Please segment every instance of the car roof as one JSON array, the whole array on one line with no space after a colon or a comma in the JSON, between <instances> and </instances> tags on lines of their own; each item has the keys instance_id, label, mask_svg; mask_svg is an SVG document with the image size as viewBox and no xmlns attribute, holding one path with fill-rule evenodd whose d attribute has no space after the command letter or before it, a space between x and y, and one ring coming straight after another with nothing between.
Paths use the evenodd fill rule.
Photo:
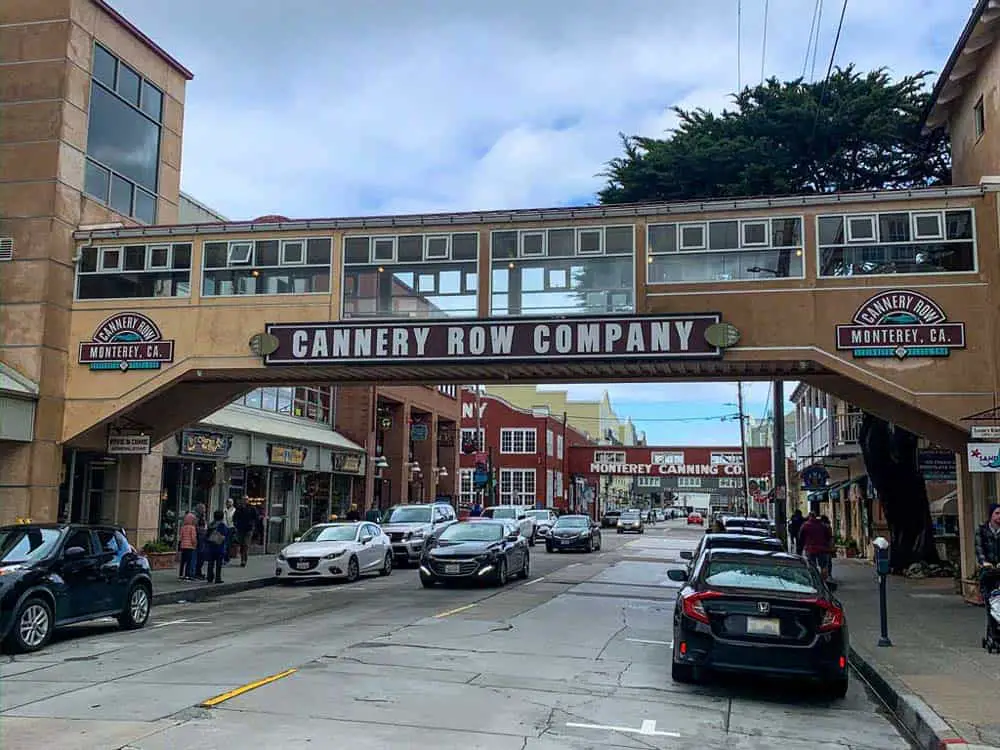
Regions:
<instances>
[{"instance_id":1,"label":"car roof","mask_svg":"<svg viewBox=\"0 0 1000 750\"><path fill-rule=\"evenodd\" d=\"M756 542L762 541L775 542L781 543L781 540L776 537L772 537L749 534L744 534L732 532L724 532L720 533L706 534L706 540L711 539L713 543L738 540L748 540Z\"/></svg>"},{"instance_id":2,"label":"car roof","mask_svg":"<svg viewBox=\"0 0 1000 750\"><path fill-rule=\"evenodd\" d=\"M122 527L112 524L93 524L71 523L62 523L52 522L50 523L39 523L11 524L0 526L0 531L5 531L13 529L46 529L59 530L71 528L112 531L124 531Z\"/></svg>"},{"instance_id":3,"label":"car roof","mask_svg":"<svg viewBox=\"0 0 1000 750\"><path fill-rule=\"evenodd\" d=\"M584 514L565 514L561 516L560 515L559 520L571 518L578 518L589 519L590 517Z\"/></svg>"},{"instance_id":4,"label":"car roof","mask_svg":"<svg viewBox=\"0 0 1000 750\"><path fill-rule=\"evenodd\" d=\"M505 525L511 519L495 519L488 517L473 517L457 522L460 524L465 524L467 523Z\"/></svg>"},{"instance_id":5,"label":"car roof","mask_svg":"<svg viewBox=\"0 0 1000 750\"><path fill-rule=\"evenodd\" d=\"M712 558L740 559L751 560L769 560L781 563L790 563L807 566L806 560L800 556L786 552L762 550L725 548L716 548L707 550L705 554Z\"/></svg>"},{"instance_id":6,"label":"car roof","mask_svg":"<svg viewBox=\"0 0 1000 750\"><path fill-rule=\"evenodd\" d=\"M358 521L338 520L336 521L314 524L314 527L325 527L348 526L357 525L363 523L372 523L374 522Z\"/></svg>"}]
</instances>

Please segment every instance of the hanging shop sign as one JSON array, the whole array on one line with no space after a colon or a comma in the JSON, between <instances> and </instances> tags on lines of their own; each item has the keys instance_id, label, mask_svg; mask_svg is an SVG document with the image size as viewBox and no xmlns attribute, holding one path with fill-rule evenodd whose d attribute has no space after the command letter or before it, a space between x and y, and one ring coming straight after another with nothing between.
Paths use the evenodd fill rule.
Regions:
<instances>
[{"instance_id":1,"label":"hanging shop sign","mask_svg":"<svg viewBox=\"0 0 1000 750\"><path fill-rule=\"evenodd\" d=\"M336 452L333 455L333 471L338 473L359 474L364 474L363 468L362 459L361 454Z\"/></svg>"},{"instance_id":2,"label":"hanging shop sign","mask_svg":"<svg viewBox=\"0 0 1000 750\"><path fill-rule=\"evenodd\" d=\"M925 480L934 481L956 481L957 475L956 456L952 451L938 450L920 450L918 454L918 463L919 469Z\"/></svg>"},{"instance_id":3,"label":"hanging shop sign","mask_svg":"<svg viewBox=\"0 0 1000 750\"><path fill-rule=\"evenodd\" d=\"M183 430L180 436L179 452L183 455L217 458L224 458L228 456L232 441L232 435L205 431L189 430Z\"/></svg>"},{"instance_id":4,"label":"hanging shop sign","mask_svg":"<svg viewBox=\"0 0 1000 750\"><path fill-rule=\"evenodd\" d=\"M952 349L962 349L966 346L964 322L948 322L942 307L925 295L917 292L904 290L891 290L876 294L859 307L849 325L838 325L836 329L836 344L838 350L852 351L854 358L905 358L947 357Z\"/></svg>"},{"instance_id":5,"label":"hanging shop sign","mask_svg":"<svg viewBox=\"0 0 1000 750\"><path fill-rule=\"evenodd\" d=\"M983 425L971 426L971 436L973 440L987 442L1000 442L1000 426Z\"/></svg>"},{"instance_id":6,"label":"hanging shop sign","mask_svg":"<svg viewBox=\"0 0 1000 750\"><path fill-rule=\"evenodd\" d=\"M1000 473L1000 443L969 443L967 447L967 454L970 473Z\"/></svg>"},{"instance_id":7,"label":"hanging shop sign","mask_svg":"<svg viewBox=\"0 0 1000 750\"><path fill-rule=\"evenodd\" d=\"M416 423L411 425L410 430L410 439L414 441L426 441L430 432L427 424L421 423Z\"/></svg>"},{"instance_id":8,"label":"hanging shop sign","mask_svg":"<svg viewBox=\"0 0 1000 750\"><path fill-rule=\"evenodd\" d=\"M107 453L114 455L145 455L150 453L151 449L151 437L148 435L122 435L109 435L107 442Z\"/></svg>"},{"instance_id":9,"label":"hanging shop sign","mask_svg":"<svg viewBox=\"0 0 1000 750\"><path fill-rule=\"evenodd\" d=\"M441 321L378 325L353 323L267 324L267 333L277 339L277 349L263 357L265 365L370 363L373 359L390 363L418 362L422 364L474 360L566 361L616 358L641 359L722 357L723 346L733 338L713 335L722 318L718 313L574 319L561 322L545 319L490 319L469 323Z\"/></svg>"},{"instance_id":10,"label":"hanging shop sign","mask_svg":"<svg viewBox=\"0 0 1000 750\"><path fill-rule=\"evenodd\" d=\"M113 315L101 323L94 333L90 341L80 342L78 363L88 365L91 370L118 370L123 372L133 369L159 369L163 363L174 362L174 340L165 340L157 325L145 315L135 312L124 312Z\"/></svg>"},{"instance_id":11,"label":"hanging shop sign","mask_svg":"<svg viewBox=\"0 0 1000 750\"><path fill-rule=\"evenodd\" d=\"M826 468L820 465L815 465L805 468L801 473L800 477L803 490L817 490L824 489L828 486L829 480L829 473Z\"/></svg>"},{"instance_id":12,"label":"hanging shop sign","mask_svg":"<svg viewBox=\"0 0 1000 750\"><path fill-rule=\"evenodd\" d=\"M275 465L295 467L302 467L305 463L307 452L307 448L278 444L268 444L268 453L269 463Z\"/></svg>"}]
</instances>

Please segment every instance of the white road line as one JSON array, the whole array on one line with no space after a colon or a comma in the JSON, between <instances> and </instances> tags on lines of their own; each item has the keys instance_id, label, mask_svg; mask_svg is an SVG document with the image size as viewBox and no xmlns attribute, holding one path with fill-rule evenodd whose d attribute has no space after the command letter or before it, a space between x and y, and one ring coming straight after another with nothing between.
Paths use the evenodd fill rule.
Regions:
<instances>
[{"instance_id":1,"label":"white road line","mask_svg":"<svg viewBox=\"0 0 1000 750\"><path fill-rule=\"evenodd\" d=\"M678 733L657 730L655 720L642 720L640 728L635 728L606 725L587 724L571 722L566 723L567 727L594 729L600 730L639 734L645 736L658 736L678 738L682 736Z\"/></svg>"},{"instance_id":2,"label":"white road line","mask_svg":"<svg viewBox=\"0 0 1000 750\"><path fill-rule=\"evenodd\" d=\"M665 641L644 639L634 638L625 638L626 641L646 644L663 645L672 647L673 643L672 641Z\"/></svg>"},{"instance_id":3,"label":"white road line","mask_svg":"<svg viewBox=\"0 0 1000 750\"><path fill-rule=\"evenodd\" d=\"M181 619L156 624L151 627L156 628L160 628L172 625L184 624L189 625L209 625L213 623L206 621L200 621Z\"/></svg>"},{"instance_id":4,"label":"white road line","mask_svg":"<svg viewBox=\"0 0 1000 750\"><path fill-rule=\"evenodd\" d=\"M573 563L566 566L567 569L570 568L579 566L582 563Z\"/></svg>"},{"instance_id":5,"label":"white road line","mask_svg":"<svg viewBox=\"0 0 1000 750\"><path fill-rule=\"evenodd\" d=\"M545 576L541 576L541 577L528 581L521 585L528 586L533 585L540 582L545 579Z\"/></svg>"}]
</instances>

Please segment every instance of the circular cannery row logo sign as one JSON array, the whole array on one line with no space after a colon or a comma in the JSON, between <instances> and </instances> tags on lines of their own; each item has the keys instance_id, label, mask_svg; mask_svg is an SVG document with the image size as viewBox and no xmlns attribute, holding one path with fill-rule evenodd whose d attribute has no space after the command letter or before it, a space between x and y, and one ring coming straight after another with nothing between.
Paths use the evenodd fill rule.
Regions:
<instances>
[{"instance_id":1,"label":"circular cannery row logo sign","mask_svg":"<svg viewBox=\"0 0 1000 750\"><path fill-rule=\"evenodd\" d=\"M836 330L837 350L850 350L855 358L884 358L947 357L952 349L965 348L965 324L958 322L948 322L945 312L936 302L921 293L903 290L892 290L879 293L860 306L849 325L838 325Z\"/></svg>"},{"instance_id":2,"label":"circular cannery row logo sign","mask_svg":"<svg viewBox=\"0 0 1000 750\"><path fill-rule=\"evenodd\" d=\"M118 370L123 372L132 369L159 369L162 363L172 363L174 354L174 340L165 340L157 325L144 314L133 312L124 312L113 315L101 323L90 341L81 342L79 352L79 363L88 365L91 370Z\"/></svg>"}]
</instances>

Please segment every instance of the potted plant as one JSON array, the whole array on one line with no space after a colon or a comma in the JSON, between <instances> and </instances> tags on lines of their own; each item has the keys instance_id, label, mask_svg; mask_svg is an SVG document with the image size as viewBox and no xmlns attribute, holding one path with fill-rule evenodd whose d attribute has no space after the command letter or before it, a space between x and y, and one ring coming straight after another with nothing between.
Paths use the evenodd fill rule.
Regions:
<instances>
[{"instance_id":1,"label":"potted plant","mask_svg":"<svg viewBox=\"0 0 1000 750\"><path fill-rule=\"evenodd\" d=\"M852 538L847 538L845 545L845 552L844 556L848 558L857 558L859 553L858 542Z\"/></svg>"},{"instance_id":2,"label":"potted plant","mask_svg":"<svg viewBox=\"0 0 1000 750\"><path fill-rule=\"evenodd\" d=\"M968 603L976 605L983 605L983 600L981 595L979 582L980 576L980 570L978 567L974 572L961 581L963 599Z\"/></svg>"},{"instance_id":3,"label":"potted plant","mask_svg":"<svg viewBox=\"0 0 1000 750\"><path fill-rule=\"evenodd\" d=\"M172 545L160 540L146 542L142 548L142 554L149 562L152 570L161 570L173 568L177 561L177 557L175 549Z\"/></svg>"}]
</instances>

